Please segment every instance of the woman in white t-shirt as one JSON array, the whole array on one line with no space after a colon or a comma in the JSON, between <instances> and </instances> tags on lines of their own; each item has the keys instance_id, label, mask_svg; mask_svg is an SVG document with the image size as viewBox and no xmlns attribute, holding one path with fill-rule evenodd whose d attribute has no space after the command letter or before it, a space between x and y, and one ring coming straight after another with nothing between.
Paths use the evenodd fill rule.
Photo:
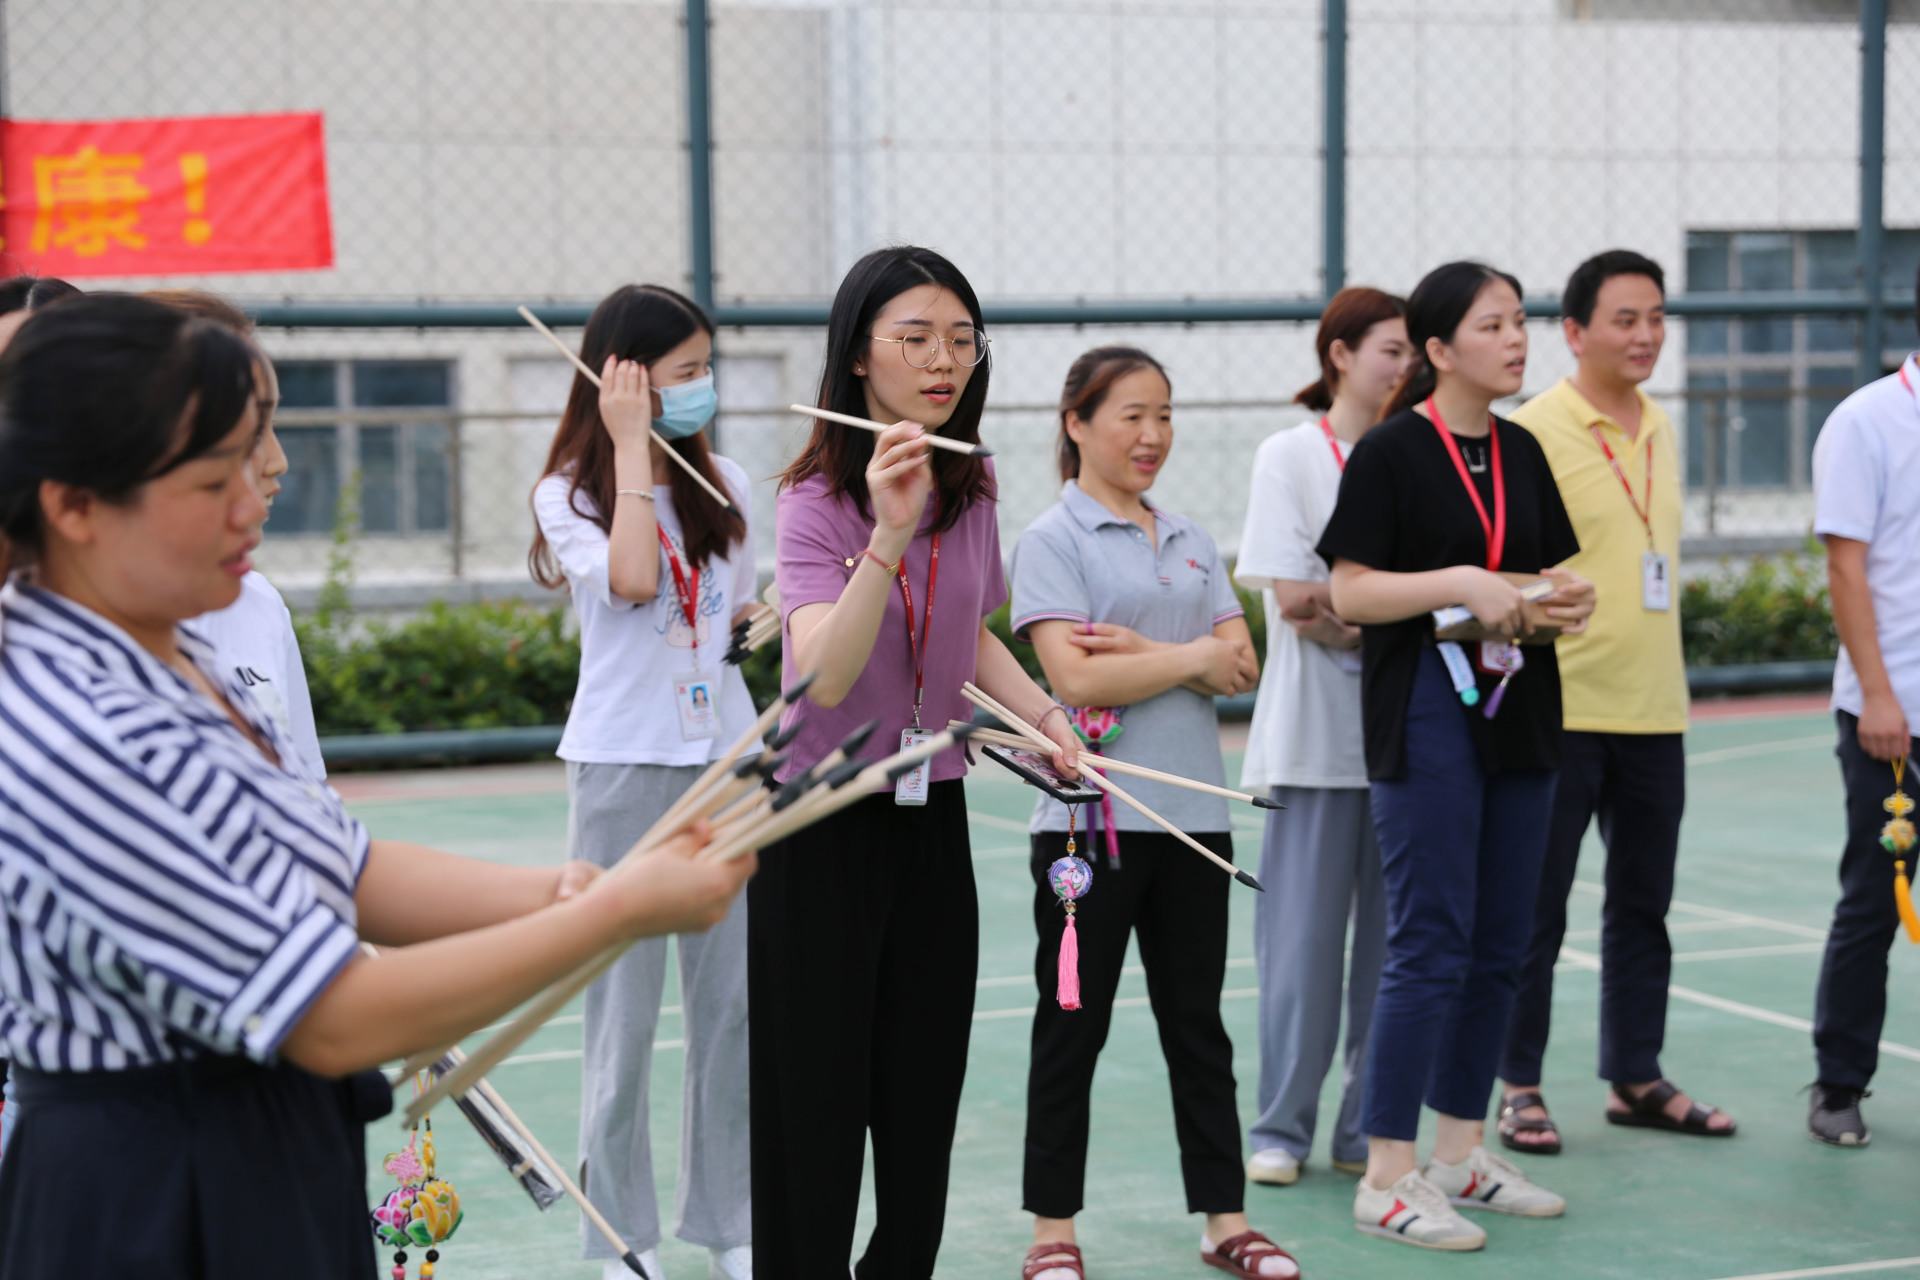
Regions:
<instances>
[{"instance_id":1,"label":"woman in white t-shirt","mask_svg":"<svg viewBox=\"0 0 1920 1280\"><path fill-rule=\"evenodd\" d=\"M583 648L578 686L558 754L567 762L570 804L569 857L612 866L723 749L747 730L756 715L739 669L723 663L733 623L750 609L756 587L746 474L736 463L710 452L701 431L715 416L711 321L690 299L659 285L618 288L595 309L586 326L580 357L602 373L602 388L577 375L532 503L538 526L528 562L537 582L570 590ZM687 1068L676 1235L711 1250L715 1276L744 1280L751 1276L745 896L712 931L678 936ZM668 953L665 937L637 943L586 995L581 1132L583 1188L656 1277L660 1232L650 1151L648 1083ZM731 493L736 511L726 509L667 457L649 428L716 485ZM604 1259L607 1277L628 1274L601 1236L583 1226L584 1257Z\"/></svg>"},{"instance_id":2,"label":"woman in white t-shirt","mask_svg":"<svg viewBox=\"0 0 1920 1280\"><path fill-rule=\"evenodd\" d=\"M1293 1184L1312 1146L1321 1087L1338 1045L1344 992L1348 1027L1342 1104L1331 1146L1333 1166L1350 1174L1364 1171L1368 1147L1360 1127L1361 1073L1385 943L1385 899L1369 799L1361 720L1360 632L1332 612L1327 566L1315 549L1335 504L1347 454L1373 423L1412 359L1402 300L1375 288L1348 288L1335 295L1324 311L1315 342L1323 375L1295 398L1320 416L1267 438L1257 451L1235 578L1244 586L1264 590L1268 652L1243 766L1242 788L1265 789L1288 809L1268 814L1258 875L1268 889L1256 902L1255 943L1260 985L1259 1029L1262 1061L1248 1173L1255 1183ZM1353 920L1350 973L1343 974L1348 916Z\"/></svg>"},{"instance_id":3,"label":"woman in white t-shirt","mask_svg":"<svg viewBox=\"0 0 1920 1280\"><path fill-rule=\"evenodd\" d=\"M278 590L256 569L242 577L240 597L229 607L199 616L186 624L216 650L220 664L249 690L262 707L293 740L299 757L318 782L326 777L305 670L290 612ZM273 415L280 398L276 369L255 340L253 319L225 298L205 290L152 290L143 295L233 331L245 340L255 353L256 400L261 418L260 436L248 461L253 482L270 511L290 462L274 431Z\"/></svg>"}]
</instances>

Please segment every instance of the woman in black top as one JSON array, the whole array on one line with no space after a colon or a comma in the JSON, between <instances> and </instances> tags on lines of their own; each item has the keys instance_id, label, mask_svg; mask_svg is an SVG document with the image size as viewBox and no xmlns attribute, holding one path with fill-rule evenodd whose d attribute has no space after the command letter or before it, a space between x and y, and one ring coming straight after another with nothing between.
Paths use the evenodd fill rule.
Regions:
<instances>
[{"instance_id":1,"label":"woman in black top","mask_svg":"<svg viewBox=\"0 0 1920 1280\"><path fill-rule=\"evenodd\" d=\"M1558 674L1551 645L1437 645L1431 611L1463 604L1489 631L1519 641L1529 629L1520 590L1492 570L1548 574L1556 588L1544 611L1563 630L1583 628L1594 599L1592 584L1556 566L1579 549L1543 452L1527 431L1490 413L1491 402L1519 392L1528 342L1519 282L1480 263L1451 263L1430 273L1408 299L1407 322L1417 359L1379 424L1354 448L1318 551L1331 563L1334 609L1363 628L1363 716L1374 813L1388 895L1389 949L1372 1026L1362 1121L1371 1150L1354 1209L1359 1229L1436 1249L1480 1249L1486 1236L1451 1206L1556 1217L1565 1203L1482 1146L1484 1120L1530 925L1557 768L1561 726ZM1422 1098L1440 1114L1433 1160L1416 1169L1414 1143Z\"/></svg>"}]
</instances>

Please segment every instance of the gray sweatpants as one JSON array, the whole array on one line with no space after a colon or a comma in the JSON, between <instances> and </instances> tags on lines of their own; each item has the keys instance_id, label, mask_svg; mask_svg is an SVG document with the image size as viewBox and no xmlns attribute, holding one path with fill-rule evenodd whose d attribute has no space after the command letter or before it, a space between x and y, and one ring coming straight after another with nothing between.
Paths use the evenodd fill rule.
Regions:
<instances>
[{"instance_id":1,"label":"gray sweatpants","mask_svg":"<svg viewBox=\"0 0 1920 1280\"><path fill-rule=\"evenodd\" d=\"M1368 1148L1359 1124L1367 1041L1385 951L1386 913L1380 859L1366 788L1273 788L1270 797L1288 808L1267 813L1258 875L1268 892L1255 896L1255 949L1260 991L1259 1024L1261 1067L1257 1099L1258 1117L1249 1131L1252 1151L1283 1147L1304 1163L1312 1147L1321 1090L1338 1044L1343 1002L1347 1020L1342 1101L1331 1154L1340 1161L1364 1161ZM1350 968L1346 956L1349 919L1353 925Z\"/></svg>"},{"instance_id":2,"label":"gray sweatpants","mask_svg":"<svg viewBox=\"0 0 1920 1280\"><path fill-rule=\"evenodd\" d=\"M724 1250L751 1242L745 893L721 923L705 934L677 934L684 1025L683 1118L674 1235L693 1244ZM586 992L579 1181L590 1199L636 1252L658 1246L661 1236L649 1131L649 1087L655 1031L661 1011L669 938L644 938ZM568 763L570 856L610 867L702 772L699 767ZM583 1220L583 1257L609 1260L618 1256L602 1235Z\"/></svg>"}]
</instances>

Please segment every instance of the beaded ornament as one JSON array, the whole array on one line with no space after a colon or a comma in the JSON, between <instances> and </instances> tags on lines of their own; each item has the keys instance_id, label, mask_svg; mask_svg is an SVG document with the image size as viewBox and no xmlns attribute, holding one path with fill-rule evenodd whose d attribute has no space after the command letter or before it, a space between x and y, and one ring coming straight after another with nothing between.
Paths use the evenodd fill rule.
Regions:
<instances>
[{"instance_id":1,"label":"beaded ornament","mask_svg":"<svg viewBox=\"0 0 1920 1280\"><path fill-rule=\"evenodd\" d=\"M1050 864L1047 873L1048 883L1063 903L1066 919L1058 957L1057 1000L1063 1010L1078 1010L1081 1006L1078 970L1078 948L1075 921L1075 900L1086 894L1091 885L1092 871L1088 863L1076 856L1075 824L1076 806L1068 806L1069 830L1067 834L1066 855Z\"/></svg>"},{"instance_id":2,"label":"beaded ornament","mask_svg":"<svg viewBox=\"0 0 1920 1280\"><path fill-rule=\"evenodd\" d=\"M1920 914L1916 914L1906 865L1916 843L1915 824L1909 819L1915 808L1915 801L1904 793L1902 786L1906 760L1904 756L1892 762L1896 790L1883 803L1883 807L1892 817L1883 827L1880 837L1881 845L1895 858L1895 881L1894 890L1897 909L1910 941L1920 944Z\"/></svg>"},{"instance_id":3,"label":"beaded ornament","mask_svg":"<svg viewBox=\"0 0 1920 1280\"><path fill-rule=\"evenodd\" d=\"M427 1249L418 1272L419 1280L433 1280L439 1253L435 1246L450 1238L464 1219L459 1195L450 1182L435 1175L435 1150L429 1117L413 1131L405 1148L388 1156L381 1166L401 1184L371 1213L375 1238L396 1250L391 1280L406 1280L407 1246Z\"/></svg>"}]
</instances>

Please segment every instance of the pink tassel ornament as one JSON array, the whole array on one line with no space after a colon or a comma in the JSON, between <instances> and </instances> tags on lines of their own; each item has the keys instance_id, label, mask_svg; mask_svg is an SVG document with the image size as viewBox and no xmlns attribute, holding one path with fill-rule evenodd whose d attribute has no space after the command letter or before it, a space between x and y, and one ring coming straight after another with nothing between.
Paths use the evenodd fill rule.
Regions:
<instances>
[{"instance_id":1,"label":"pink tassel ornament","mask_svg":"<svg viewBox=\"0 0 1920 1280\"><path fill-rule=\"evenodd\" d=\"M1073 904L1069 901L1066 905L1067 916L1059 953L1057 985L1057 997L1059 1005L1063 1010L1077 1010L1081 1008L1080 991L1078 972L1078 947Z\"/></svg>"}]
</instances>

